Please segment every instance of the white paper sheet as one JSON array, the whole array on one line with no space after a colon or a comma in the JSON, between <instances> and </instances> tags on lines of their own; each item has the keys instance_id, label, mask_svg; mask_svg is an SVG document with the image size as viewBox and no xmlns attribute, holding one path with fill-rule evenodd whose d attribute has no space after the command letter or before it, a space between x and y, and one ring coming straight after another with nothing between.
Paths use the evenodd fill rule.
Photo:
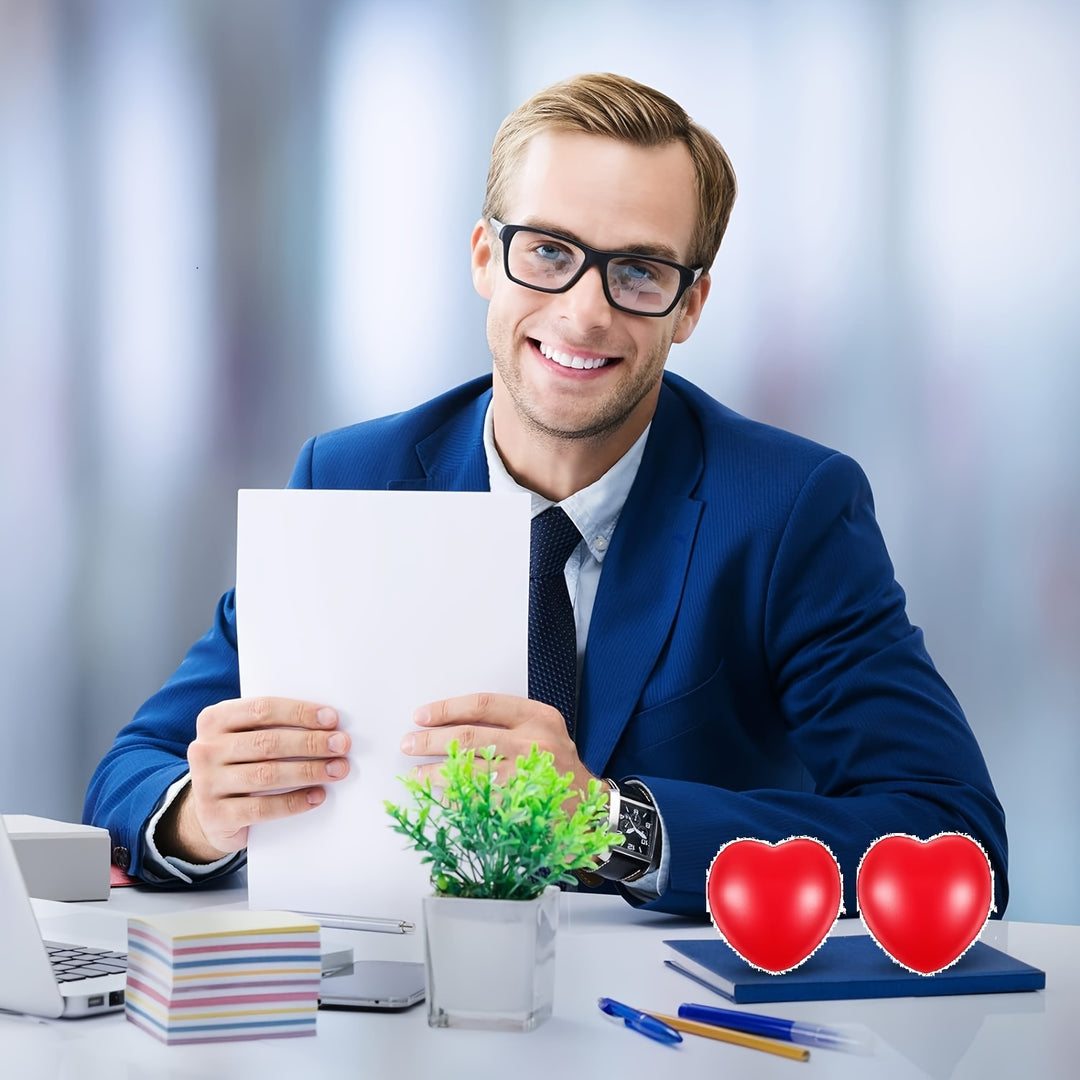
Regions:
<instances>
[{"instance_id":1,"label":"white paper sheet","mask_svg":"<svg viewBox=\"0 0 1080 1080\"><path fill-rule=\"evenodd\" d=\"M241 490L238 498L237 627L242 695L284 696L334 706L352 740L350 776L327 786L327 802L309 813L253 827L249 835L248 890L252 909L283 909L419 922L421 897L431 893L428 871L391 826L382 801L408 802L401 780L415 762L397 748L417 705L455 695L482 691L527 694L529 496L482 493L393 491Z\"/></svg>"}]
</instances>

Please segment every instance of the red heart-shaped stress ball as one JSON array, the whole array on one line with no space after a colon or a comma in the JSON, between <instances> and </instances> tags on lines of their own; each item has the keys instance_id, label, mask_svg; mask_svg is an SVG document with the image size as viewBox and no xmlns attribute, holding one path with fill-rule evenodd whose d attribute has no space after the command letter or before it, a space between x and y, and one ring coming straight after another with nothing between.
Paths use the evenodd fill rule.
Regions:
<instances>
[{"instance_id":1,"label":"red heart-shaped stress ball","mask_svg":"<svg viewBox=\"0 0 1080 1080\"><path fill-rule=\"evenodd\" d=\"M893 959L913 972L930 975L952 965L972 945L987 922L993 905L993 873L986 853L972 838L960 833L944 833L925 841L909 835L893 834L882 837L870 846L859 865L856 890L860 914L870 934Z\"/></svg>"},{"instance_id":2,"label":"red heart-shaped stress ball","mask_svg":"<svg viewBox=\"0 0 1080 1080\"><path fill-rule=\"evenodd\" d=\"M707 897L710 914L718 931L733 949L751 965L777 975L800 965L821 945L842 909L842 880L839 866L828 847L810 837L793 837L775 844L752 839L738 839L723 846L714 858L707 876Z\"/></svg>"}]
</instances>

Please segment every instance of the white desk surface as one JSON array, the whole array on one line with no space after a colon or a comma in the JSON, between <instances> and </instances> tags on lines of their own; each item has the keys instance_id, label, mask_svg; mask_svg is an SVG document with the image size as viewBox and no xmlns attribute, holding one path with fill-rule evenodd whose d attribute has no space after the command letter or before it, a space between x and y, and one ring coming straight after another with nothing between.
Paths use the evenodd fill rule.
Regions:
<instances>
[{"instance_id":1,"label":"white desk surface","mask_svg":"<svg viewBox=\"0 0 1080 1080\"><path fill-rule=\"evenodd\" d=\"M563 894L554 1016L531 1033L501 1033L428 1029L424 1005L399 1013L319 1012L316 1037L225 1044L166 1047L126 1021L122 1012L78 1021L41 1021L0 1013L0 1076L20 1080L212 1080L343 1078L358 1080L510 1076L515 1080L563 1076L615 1078L778 1077L786 1078L945 1078L1073 1080L1080 1075L1080 927L1006 922L988 925L983 940L1047 971L1047 989L1029 993L757 1006L755 1010L807 1021L863 1023L877 1035L873 1057L861 1057L818 1049L807 1064L688 1035L677 1049L657 1044L600 1013L595 1001L604 994L638 1007L672 1013L683 1000L725 1005L724 1001L663 966L663 938L706 936L714 932L709 925L634 910L617 897ZM108 903L65 905L34 901L47 934L59 928L52 918L62 910L105 943L123 944L126 914L245 903L243 885L198 893L114 889ZM422 959L422 933L403 935L324 930L324 944L353 946L357 958ZM844 920L834 932L862 932L859 920Z\"/></svg>"}]
</instances>

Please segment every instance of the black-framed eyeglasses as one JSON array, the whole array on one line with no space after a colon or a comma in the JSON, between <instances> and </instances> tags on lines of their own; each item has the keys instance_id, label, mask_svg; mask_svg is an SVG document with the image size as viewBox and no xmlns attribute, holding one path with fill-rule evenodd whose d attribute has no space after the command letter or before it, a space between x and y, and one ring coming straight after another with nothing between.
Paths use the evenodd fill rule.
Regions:
<instances>
[{"instance_id":1,"label":"black-framed eyeglasses","mask_svg":"<svg viewBox=\"0 0 1080 1080\"><path fill-rule=\"evenodd\" d=\"M662 318L672 311L688 288L702 275L703 267L692 269L666 259L626 252L601 251L557 233L519 225L507 225L494 218L488 218L503 245L505 273L512 282L540 292L561 293L571 289L591 267L598 266L607 300L616 309L637 315Z\"/></svg>"}]
</instances>

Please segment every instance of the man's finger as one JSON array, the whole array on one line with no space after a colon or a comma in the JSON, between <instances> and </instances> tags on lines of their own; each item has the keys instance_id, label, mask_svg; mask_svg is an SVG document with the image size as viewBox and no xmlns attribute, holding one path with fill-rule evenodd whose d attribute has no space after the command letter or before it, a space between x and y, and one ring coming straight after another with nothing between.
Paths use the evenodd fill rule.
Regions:
<instances>
[{"instance_id":1,"label":"man's finger","mask_svg":"<svg viewBox=\"0 0 1080 1080\"><path fill-rule=\"evenodd\" d=\"M214 800L210 818L202 827L207 840L221 851L225 852L242 849L247 843L248 827L259 822L275 820L307 812L325 802L325 790L319 786L275 794Z\"/></svg>"},{"instance_id":2,"label":"man's finger","mask_svg":"<svg viewBox=\"0 0 1080 1080\"><path fill-rule=\"evenodd\" d=\"M506 776L512 771L519 756L527 755L536 740L532 738L525 738L520 731L466 725L462 727L444 727L407 733L400 742L402 752L413 757L446 757L450 741L457 741L461 750L474 750L477 754L477 765L481 762L480 752L491 747L497 756L503 759L503 771ZM441 761L417 766L415 768L441 768Z\"/></svg>"},{"instance_id":3,"label":"man's finger","mask_svg":"<svg viewBox=\"0 0 1080 1080\"><path fill-rule=\"evenodd\" d=\"M282 759L323 759L345 756L351 747L350 737L344 732L333 730L328 731L303 728L261 728L237 733L229 739L227 763L231 764Z\"/></svg>"},{"instance_id":4,"label":"man's finger","mask_svg":"<svg viewBox=\"0 0 1080 1080\"><path fill-rule=\"evenodd\" d=\"M290 792L337 781L348 775L349 764L347 759L333 758L328 760L316 759L293 761L260 761L227 766L218 771L214 778L213 797L227 801L248 795L259 796L269 792Z\"/></svg>"},{"instance_id":5,"label":"man's finger","mask_svg":"<svg viewBox=\"0 0 1080 1080\"><path fill-rule=\"evenodd\" d=\"M499 739L494 728L467 725L450 728L444 727L425 730L418 730L405 734L400 743L400 750L408 755L421 757L447 754L448 744L455 739L462 750L478 750L492 745L498 749Z\"/></svg>"},{"instance_id":6,"label":"man's finger","mask_svg":"<svg viewBox=\"0 0 1080 1080\"><path fill-rule=\"evenodd\" d=\"M508 728L517 726L530 719L536 719L539 711L557 712L551 706L519 696L483 692L444 699L420 706L413 714L413 722L420 727L427 728L463 724L477 724Z\"/></svg>"},{"instance_id":7,"label":"man's finger","mask_svg":"<svg viewBox=\"0 0 1080 1080\"><path fill-rule=\"evenodd\" d=\"M348 772L349 768L347 760L334 758L327 761L316 759L292 762L270 761L253 762L231 767L228 773L234 777L233 790L237 793L250 793L255 794L307 787L328 781L342 779Z\"/></svg>"},{"instance_id":8,"label":"man's finger","mask_svg":"<svg viewBox=\"0 0 1080 1080\"><path fill-rule=\"evenodd\" d=\"M327 730L336 727L338 720L337 712L330 707L288 698L264 697L232 699L204 709L198 716L197 731L200 736L215 733L249 731L258 729L288 727Z\"/></svg>"}]
</instances>

